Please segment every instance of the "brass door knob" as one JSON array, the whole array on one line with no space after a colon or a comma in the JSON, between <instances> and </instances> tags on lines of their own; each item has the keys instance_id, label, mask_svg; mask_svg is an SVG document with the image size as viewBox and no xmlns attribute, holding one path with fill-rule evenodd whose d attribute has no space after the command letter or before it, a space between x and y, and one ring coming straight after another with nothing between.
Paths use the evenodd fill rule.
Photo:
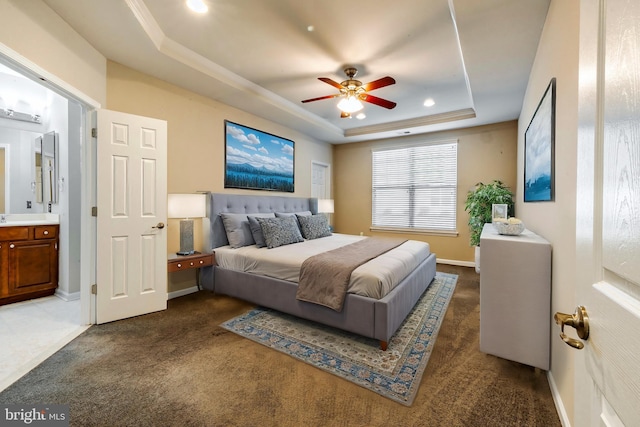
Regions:
<instances>
[{"instance_id":1,"label":"brass door knob","mask_svg":"<svg viewBox=\"0 0 640 427\"><path fill-rule=\"evenodd\" d=\"M561 326L561 331L560 336L563 341L570 346L577 349L584 349L584 343L576 339L568 337L564 332L564 326L566 325L575 328L578 336L583 340L587 340L589 336L589 320L585 306L579 306L573 315L557 312L555 313L554 317L555 323Z\"/></svg>"},{"instance_id":2,"label":"brass door knob","mask_svg":"<svg viewBox=\"0 0 640 427\"><path fill-rule=\"evenodd\" d=\"M165 225L163 222L159 222L157 225L152 227L152 228L163 229Z\"/></svg>"}]
</instances>

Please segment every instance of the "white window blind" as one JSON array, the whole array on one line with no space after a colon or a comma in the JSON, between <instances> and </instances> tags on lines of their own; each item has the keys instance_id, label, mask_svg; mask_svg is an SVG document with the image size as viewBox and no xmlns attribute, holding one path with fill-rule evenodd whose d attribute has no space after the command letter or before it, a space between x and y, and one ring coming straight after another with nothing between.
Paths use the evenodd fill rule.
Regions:
<instances>
[{"instance_id":1,"label":"white window blind","mask_svg":"<svg viewBox=\"0 0 640 427\"><path fill-rule=\"evenodd\" d=\"M373 164L372 189L373 193L372 220L374 227L402 228L441 231L456 231L457 181L457 142L446 143L375 151L372 154Z\"/></svg>"}]
</instances>

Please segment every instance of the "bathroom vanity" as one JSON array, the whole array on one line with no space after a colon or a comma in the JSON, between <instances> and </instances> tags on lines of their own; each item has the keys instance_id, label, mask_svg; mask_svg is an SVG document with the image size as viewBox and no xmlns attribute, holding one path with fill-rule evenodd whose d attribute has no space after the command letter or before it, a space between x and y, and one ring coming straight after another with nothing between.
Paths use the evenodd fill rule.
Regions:
<instances>
[{"instance_id":1,"label":"bathroom vanity","mask_svg":"<svg viewBox=\"0 0 640 427\"><path fill-rule=\"evenodd\" d=\"M59 230L58 215L46 214L2 215L6 222L0 223L0 305L31 299L54 294L58 284L58 240Z\"/></svg>"}]
</instances>

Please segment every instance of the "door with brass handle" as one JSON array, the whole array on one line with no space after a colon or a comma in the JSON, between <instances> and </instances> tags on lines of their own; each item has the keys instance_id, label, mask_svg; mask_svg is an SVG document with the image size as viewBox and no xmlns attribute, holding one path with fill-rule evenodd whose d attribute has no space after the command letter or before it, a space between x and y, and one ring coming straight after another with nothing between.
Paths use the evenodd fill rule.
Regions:
<instances>
[{"instance_id":1,"label":"door with brass handle","mask_svg":"<svg viewBox=\"0 0 640 427\"><path fill-rule=\"evenodd\" d=\"M589 321L586 309L584 306L578 306L574 314L568 314L556 312L554 316L555 323L561 326L561 331L560 336L563 341L570 346L577 349L584 349L584 343L576 339L567 336L564 332L565 325L575 328L579 338L583 340L587 340L589 336Z\"/></svg>"},{"instance_id":2,"label":"door with brass handle","mask_svg":"<svg viewBox=\"0 0 640 427\"><path fill-rule=\"evenodd\" d=\"M163 229L165 225L163 222L159 222L157 225L152 227L152 228Z\"/></svg>"}]
</instances>

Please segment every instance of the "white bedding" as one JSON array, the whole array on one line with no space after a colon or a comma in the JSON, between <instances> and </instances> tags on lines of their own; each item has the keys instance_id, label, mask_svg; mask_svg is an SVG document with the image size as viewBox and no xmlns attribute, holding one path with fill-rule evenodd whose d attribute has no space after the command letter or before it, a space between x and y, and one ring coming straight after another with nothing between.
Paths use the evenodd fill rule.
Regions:
<instances>
[{"instance_id":1,"label":"white bedding","mask_svg":"<svg viewBox=\"0 0 640 427\"><path fill-rule=\"evenodd\" d=\"M334 233L332 236L311 240L270 249L257 247L253 245L234 249L229 246L220 247L215 249L215 255L216 263L222 268L272 277L297 283L299 279L300 268L302 264L308 257L355 242L366 237L341 234ZM430 255L429 243L410 240L355 269L351 276L348 292L377 299L382 298L398 284L425 259Z\"/></svg>"}]
</instances>

